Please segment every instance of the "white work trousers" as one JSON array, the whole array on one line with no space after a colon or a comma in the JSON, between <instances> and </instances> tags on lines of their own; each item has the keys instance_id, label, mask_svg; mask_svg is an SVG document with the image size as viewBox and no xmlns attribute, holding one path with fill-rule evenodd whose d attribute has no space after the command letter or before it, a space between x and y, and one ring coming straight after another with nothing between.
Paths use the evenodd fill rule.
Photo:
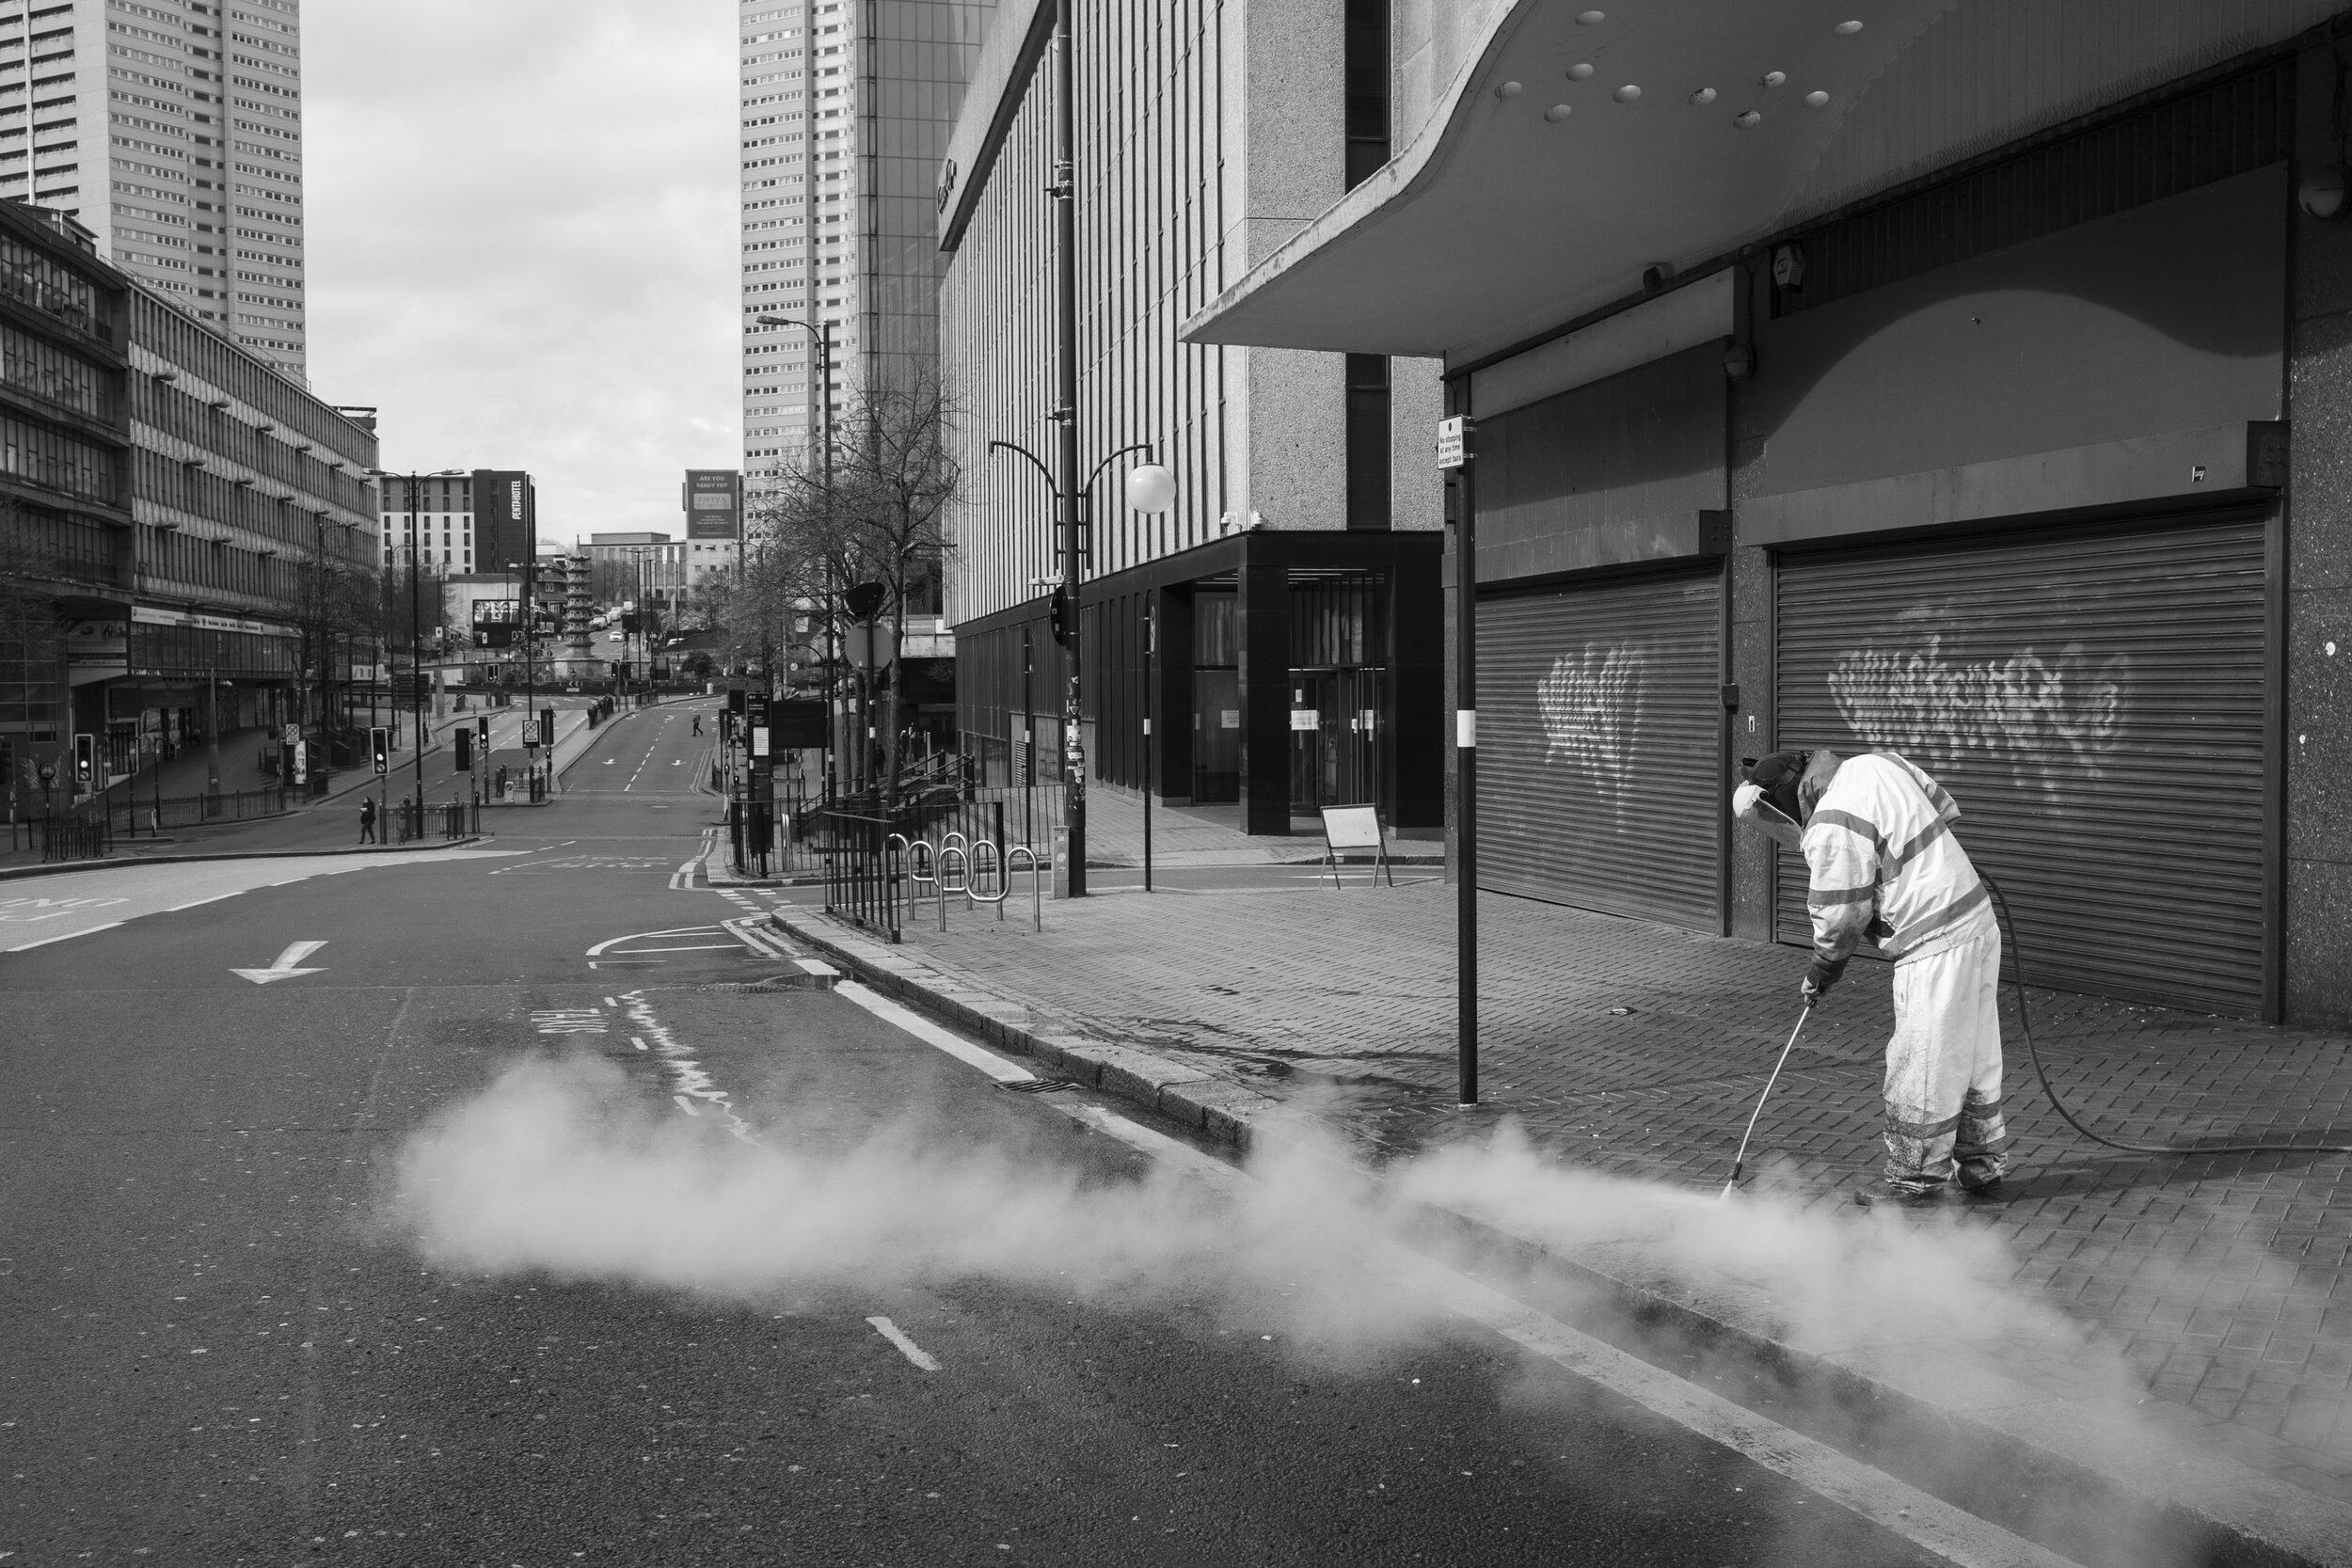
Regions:
<instances>
[{"instance_id":1,"label":"white work trousers","mask_svg":"<svg viewBox=\"0 0 2352 1568\"><path fill-rule=\"evenodd\" d=\"M1997 998L2002 944L1999 928L1989 909L1982 909L1899 960L1892 973L1896 1030L1888 1044L1884 1088L1887 1181L1915 1191L1929 1191L1957 1174L1963 1187L1977 1188L1999 1178L2007 1168L2001 1104L2002 1051Z\"/></svg>"}]
</instances>

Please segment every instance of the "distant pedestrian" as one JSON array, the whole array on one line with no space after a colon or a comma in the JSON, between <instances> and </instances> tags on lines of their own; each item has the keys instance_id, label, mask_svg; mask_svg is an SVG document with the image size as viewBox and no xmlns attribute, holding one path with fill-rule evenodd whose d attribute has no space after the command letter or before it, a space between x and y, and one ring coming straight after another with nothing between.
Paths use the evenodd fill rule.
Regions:
<instances>
[{"instance_id":1,"label":"distant pedestrian","mask_svg":"<svg viewBox=\"0 0 2352 1568\"><path fill-rule=\"evenodd\" d=\"M377 805L373 798L365 798L360 811L361 833L359 840L360 844L380 843L376 833Z\"/></svg>"},{"instance_id":2,"label":"distant pedestrian","mask_svg":"<svg viewBox=\"0 0 2352 1568\"><path fill-rule=\"evenodd\" d=\"M702 716L696 712L692 717L691 734L697 737L703 734Z\"/></svg>"}]
</instances>

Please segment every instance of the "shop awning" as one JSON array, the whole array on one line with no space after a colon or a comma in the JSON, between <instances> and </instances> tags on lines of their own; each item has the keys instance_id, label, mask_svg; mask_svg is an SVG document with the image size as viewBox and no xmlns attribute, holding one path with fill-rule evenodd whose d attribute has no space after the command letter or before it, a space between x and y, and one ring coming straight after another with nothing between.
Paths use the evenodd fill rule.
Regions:
<instances>
[{"instance_id":1,"label":"shop awning","mask_svg":"<svg viewBox=\"0 0 2352 1568\"><path fill-rule=\"evenodd\" d=\"M1651 265L1685 273L1750 241L2163 83L2292 37L2341 9L2340 0L1658 0L1581 7L1572 0L1518 0L1496 6L1422 132L1390 163L1185 324L1185 341L1473 360L1634 294Z\"/></svg>"}]
</instances>

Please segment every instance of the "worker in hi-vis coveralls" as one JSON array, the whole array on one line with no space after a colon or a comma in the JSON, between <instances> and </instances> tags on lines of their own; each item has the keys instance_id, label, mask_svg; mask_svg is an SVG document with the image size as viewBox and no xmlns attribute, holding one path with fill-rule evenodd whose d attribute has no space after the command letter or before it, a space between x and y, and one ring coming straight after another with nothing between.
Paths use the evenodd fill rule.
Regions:
<instances>
[{"instance_id":1,"label":"worker in hi-vis coveralls","mask_svg":"<svg viewBox=\"0 0 2352 1568\"><path fill-rule=\"evenodd\" d=\"M1933 1203L1953 1179L1972 1196L1997 1196L2007 1166L2000 1100L2003 1058L1996 994L2003 943L1986 886L1952 831L1961 810L1936 781L1898 753L1880 752L1844 757L1820 750L1776 752L1751 764L1734 799L1733 816L1804 856L1815 949L1802 989L1810 1007L1839 980L1854 950L1867 937L1893 958L1894 1034L1888 1044L1883 1092L1887 1155L1883 1196L1906 1203Z\"/></svg>"}]
</instances>

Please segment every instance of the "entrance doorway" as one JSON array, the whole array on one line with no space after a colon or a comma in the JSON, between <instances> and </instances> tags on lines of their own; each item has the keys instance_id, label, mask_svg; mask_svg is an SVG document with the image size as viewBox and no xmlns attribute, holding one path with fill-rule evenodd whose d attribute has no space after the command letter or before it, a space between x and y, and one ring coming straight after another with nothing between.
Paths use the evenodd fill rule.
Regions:
<instances>
[{"instance_id":1,"label":"entrance doorway","mask_svg":"<svg viewBox=\"0 0 2352 1568\"><path fill-rule=\"evenodd\" d=\"M1386 710L1386 671L1379 667L1291 671L1291 783L1293 813L1309 816L1327 806L1379 803L1383 741L1381 716Z\"/></svg>"},{"instance_id":2,"label":"entrance doorway","mask_svg":"<svg viewBox=\"0 0 2352 1568\"><path fill-rule=\"evenodd\" d=\"M1241 738L1243 735L1239 671L1232 668L1196 669L1194 678L1194 775L1192 798L1197 802L1232 801L1239 799Z\"/></svg>"}]
</instances>

